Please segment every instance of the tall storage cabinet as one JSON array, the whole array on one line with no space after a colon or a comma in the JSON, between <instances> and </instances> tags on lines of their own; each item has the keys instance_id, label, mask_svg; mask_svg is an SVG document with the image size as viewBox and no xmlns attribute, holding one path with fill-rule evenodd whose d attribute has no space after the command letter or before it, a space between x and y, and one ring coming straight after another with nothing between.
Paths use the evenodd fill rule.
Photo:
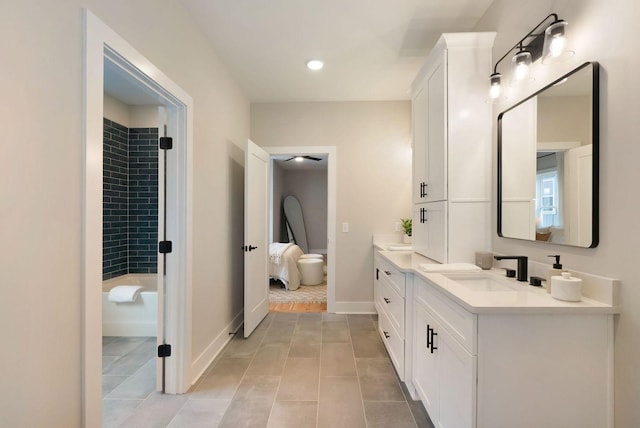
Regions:
<instances>
[{"instance_id":1,"label":"tall storage cabinet","mask_svg":"<svg viewBox=\"0 0 640 428\"><path fill-rule=\"evenodd\" d=\"M451 33L442 35L415 80L412 87L413 167L413 222L414 226L413 245L416 252L440 262L472 262L476 251L490 248L491 152L491 105L488 101L488 77L491 72L491 50L495 33Z\"/></svg>"}]
</instances>

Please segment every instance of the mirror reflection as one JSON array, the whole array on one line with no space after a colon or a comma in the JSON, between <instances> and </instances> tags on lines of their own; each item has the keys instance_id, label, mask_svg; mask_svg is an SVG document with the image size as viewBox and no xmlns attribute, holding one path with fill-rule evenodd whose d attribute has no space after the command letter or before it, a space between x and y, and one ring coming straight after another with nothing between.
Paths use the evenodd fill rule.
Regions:
<instances>
[{"instance_id":1,"label":"mirror reflection","mask_svg":"<svg viewBox=\"0 0 640 428\"><path fill-rule=\"evenodd\" d=\"M498 232L500 236L558 244L585 247L595 247L598 242L597 213L598 131L598 63L586 63L498 116Z\"/></svg>"}]
</instances>

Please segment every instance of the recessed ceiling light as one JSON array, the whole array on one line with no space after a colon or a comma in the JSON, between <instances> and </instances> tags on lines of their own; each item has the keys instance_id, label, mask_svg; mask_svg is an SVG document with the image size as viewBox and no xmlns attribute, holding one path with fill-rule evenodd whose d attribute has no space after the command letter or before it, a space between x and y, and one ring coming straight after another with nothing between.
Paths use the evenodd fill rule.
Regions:
<instances>
[{"instance_id":1,"label":"recessed ceiling light","mask_svg":"<svg viewBox=\"0 0 640 428\"><path fill-rule=\"evenodd\" d=\"M304 158L300 156L298 156L294 158L296 162L303 162L304 160Z\"/></svg>"},{"instance_id":2,"label":"recessed ceiling light","mask_svg":"<svg viewBox=\"0 0 640 428\"><path fill-rule=\"evenodd\" d=\"M314 71L319 70L323 68L324 64L322 61L313 59L315 60L309 60L306 64L309 69Z\"/></svg>"}]
</instances>

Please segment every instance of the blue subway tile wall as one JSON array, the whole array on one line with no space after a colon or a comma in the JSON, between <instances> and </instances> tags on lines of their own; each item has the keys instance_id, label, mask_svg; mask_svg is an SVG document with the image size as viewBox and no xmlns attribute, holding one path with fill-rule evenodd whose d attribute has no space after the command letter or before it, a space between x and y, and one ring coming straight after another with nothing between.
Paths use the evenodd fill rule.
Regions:
<instances>
[{"instance_id":1,"label":"blue subway tile wall","mask_svg":"<svg viewBox=\"0 0 640 428\"><path fill-rule=\"evenodd\" d=\"M158 183L158 128L128 128L104 118L103 155L104 168L103 179L103 280L130 273L157 273Z\"/></svg>"},{"instance_id":2,"label":"blue subway tile wall","mask_svg":"<svg viewBox=\"0 0 640 428\"><path fill-rule=\"evenodd\" d=\"M128 179L129 195L128 233L129 237L129 273L157 273L158 233L158 128L129 128L129 175Z\"/></svg>"}]
</instances>

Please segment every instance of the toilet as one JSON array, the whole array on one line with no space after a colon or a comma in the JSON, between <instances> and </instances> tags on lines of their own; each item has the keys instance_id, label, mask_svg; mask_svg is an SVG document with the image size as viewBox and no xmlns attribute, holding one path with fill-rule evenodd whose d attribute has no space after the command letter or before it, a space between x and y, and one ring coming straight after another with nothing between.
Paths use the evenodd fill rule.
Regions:
<instances>
[{"instance_id":1,"label":"toilet","mask_svg":"<svg viewBox=\"0 0 640 428\"><path fill-rule=\"evenodd\" d=\"M301 275L301 284L306 285L317 285L322 283L324 274L323 269L323 262L322 258L302 258L302 256L298 259L297 265Z\"/></svg>"},{"instance_id":2,"label":"toilet","mask_svg":"<svg viewBox=\"0 0 640 428\"><path fill-rule=\"evenodd\" d=\"M304 254L299 257L299 259L323 259L323 255L321 254L309 253L311 254Z\"/></svg>"}]
</instances>

